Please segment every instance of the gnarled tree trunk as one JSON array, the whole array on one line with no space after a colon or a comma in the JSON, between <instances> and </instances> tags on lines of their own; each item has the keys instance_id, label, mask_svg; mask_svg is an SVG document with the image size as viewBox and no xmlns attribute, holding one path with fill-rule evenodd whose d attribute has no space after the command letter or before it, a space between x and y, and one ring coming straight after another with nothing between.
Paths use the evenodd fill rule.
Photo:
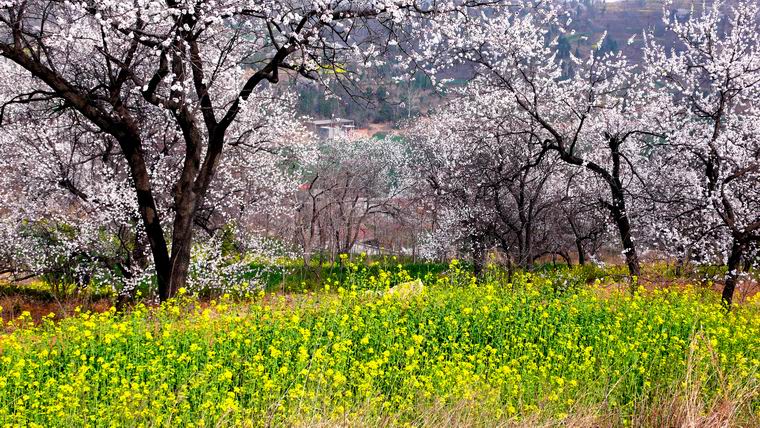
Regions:
<instances>
[{"instance_id":1,"label":"gnarled tree trunk","mask_svg":"<svg viewBox=\"0 0 760 428\"><path fill-rule=\"evenodd\" d=\"M728 260L727 265L727 271L725 283L722 294L722 302L725 308L730 310L733 300L736 284L739 274L740 263L744 250L744 246L741 242L734 238Z\"/></svg>"}]
</instances>

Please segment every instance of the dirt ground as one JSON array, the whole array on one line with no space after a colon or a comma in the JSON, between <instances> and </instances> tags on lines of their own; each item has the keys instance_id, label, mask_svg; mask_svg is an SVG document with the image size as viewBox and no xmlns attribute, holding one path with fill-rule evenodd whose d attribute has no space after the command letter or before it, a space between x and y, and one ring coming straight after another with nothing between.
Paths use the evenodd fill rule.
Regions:
<instances>
[{"instance_id":1,"label":"dirt ground","mask_svg":"<svg viewBox=\"0 0 760 428\"><path fill-rule=\"evenodd\" d=\"M88 298L74 297L70 297L63 299L54 299L42 298L21 294L0 294L0 307L3 309L0 315L5 323L20 317L24 312L28 312L35 323L39 323L42 318L54 314L53 319L58 320L74 315L78 306L81 311L101 312L105 312L112 306L112 302L108 299L102 298L95 300Z\"/></svg>"}]
</instances>

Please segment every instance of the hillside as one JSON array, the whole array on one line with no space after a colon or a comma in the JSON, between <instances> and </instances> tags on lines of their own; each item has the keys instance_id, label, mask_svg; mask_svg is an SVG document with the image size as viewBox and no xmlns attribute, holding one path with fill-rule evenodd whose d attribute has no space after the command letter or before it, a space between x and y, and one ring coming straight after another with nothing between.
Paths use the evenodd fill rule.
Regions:
<instances>
[{"instance_id":1,"label":"hillside","mask_svg":"<svg viewBox=\"0 0 760 428\"><path fill-rule=\"evenodd\" d=\"M586 55L592 49L611 51L621 51L636 64L641 61L644 31L649 31L667 46L672 45L672 40L667 39L663 17L664 13L687 17L691 10L691 2L687 0L677 0L665 9L663 0L571 0L566 2L567 11L571 18L574 34L560 37L560 50L564 50L566 55L572 52L578 55ZM350 94L344 85L334 84L331 93L322 86L314 83L302 83L298 85L299 109L303 114L319 118L341 117L356 121L361 128L373 123L382 123L387 127L397 122L426 112L439 103L442 98L435 93L428 79L421 75L408 82L393 82L390 76L391 67L384 67L362 77L359 89ZM441 73L443 77L459 82L467 80L474 72L465 64ZM712 1L696 4L696 10Z\"/></svg>"}]
</instances>

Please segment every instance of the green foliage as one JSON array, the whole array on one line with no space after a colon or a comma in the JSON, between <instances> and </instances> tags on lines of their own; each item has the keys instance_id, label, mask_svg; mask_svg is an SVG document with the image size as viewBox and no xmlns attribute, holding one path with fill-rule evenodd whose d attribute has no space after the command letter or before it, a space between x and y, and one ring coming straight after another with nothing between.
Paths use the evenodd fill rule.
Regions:
<instances>
[{"instance_id":1,"label":"green foliage","mask_svg":"<svg viewBox=\"0 0 760 428\"><path fill-rule=\"evenodd\" d=\"M393 279L389 286L411 279L433 278L441 274L447 269L447 265L440 263L428 263L414 262L393 257L385 257L369 260L364 256L359 256L354 260L349 260L347 256L343 256L340 260L333 262L320 262L314 259L306 266L302 260L281 259L277 261L277 267L255 263L251 265L251 271L262 272L265 289L269 291L299 292L320 290L325 283L349 283L362 290L378 288L378 284L368 281L372 277L378 278L382 275L387 275Z\"/></svg>"}]
</instances>

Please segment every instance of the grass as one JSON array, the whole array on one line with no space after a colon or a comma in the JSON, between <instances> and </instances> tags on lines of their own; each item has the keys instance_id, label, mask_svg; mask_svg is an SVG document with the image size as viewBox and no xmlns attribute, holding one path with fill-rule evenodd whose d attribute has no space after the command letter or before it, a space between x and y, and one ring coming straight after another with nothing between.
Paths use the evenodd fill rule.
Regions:
<instances>
[{"instance_id":1,"label":"grass","mask_svg":"<svg viewBox=\"0 0 760 428\"><path fill-rule=\"evenodd\" d=\"M46 319L34 325L26 316L6 324L0 339L0 426L446 426L602 426L759 425L760 301L755 297L726 315L714 295L703 295L687 288L677 291L641 290L633 297L594 285L567 284L568 273L515 274L509 283L496 271L478 281L454 262L445 275L426 274L424 291L388 294L388 286L413 277L403 268L371 270L347 263L344 277L324 284L322 290L295 294L262 293L240 302L227 298L204 303L186 295L154 309L139 305L127 312L82 313L56 322Z\"/></svg>"},{"instance_id":2,"label":"grass","mask_svg":"<svg viewBox=\"0 0 760 428\"><path fill-rule=\"evenodd\" d=\"M295 292L301 292L314 291L320 289L323 283L336 281L343 282L346 278L357 275L353 270L353 266L361 265L366 276L379 275L380 271L386 271L397 269L400 262L405 271L412 277L423 277L427 275L437 275L443 273L447 268L447 264L437 263L424 263L390 257L383 257L365 263L365 257L357 257L357 263L353 263L346 258L342 258L338 261L319 263L314 259L307 266L300 260L279 260L276 269L269 265L251 265L252 272L259 272L266 291Z\"/></svg>"}]
</instances>

